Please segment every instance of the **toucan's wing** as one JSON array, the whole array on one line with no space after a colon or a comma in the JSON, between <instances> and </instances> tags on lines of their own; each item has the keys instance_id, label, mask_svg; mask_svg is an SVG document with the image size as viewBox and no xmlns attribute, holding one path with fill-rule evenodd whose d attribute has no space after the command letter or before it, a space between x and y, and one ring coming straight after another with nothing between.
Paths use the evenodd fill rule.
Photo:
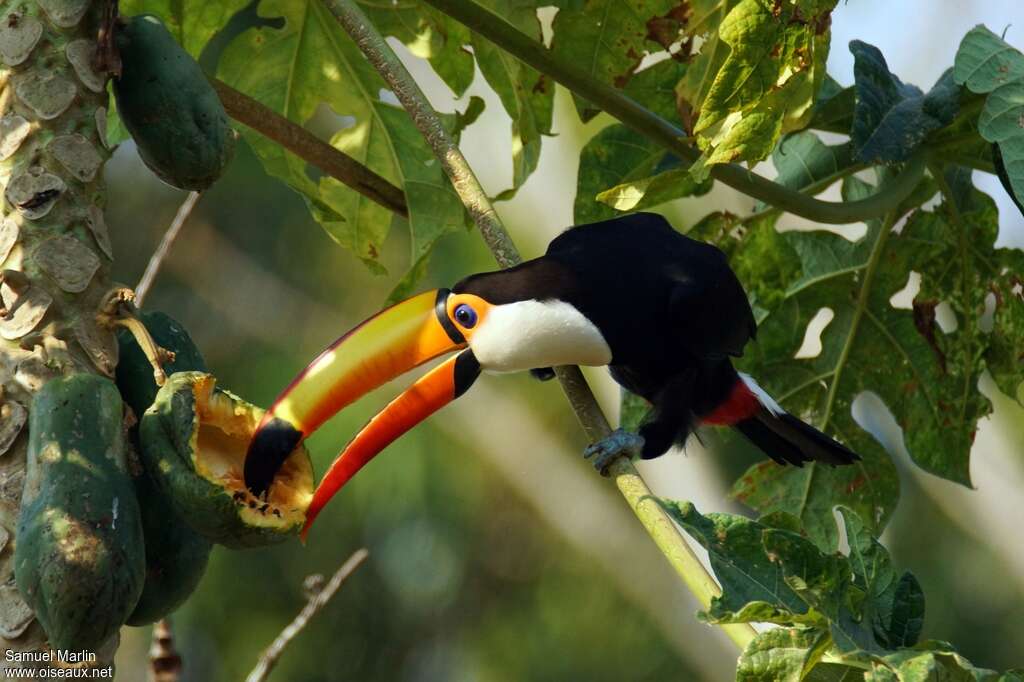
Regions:
<instances>
[{"instance_id":1,"label":"toucan's wing","mask_svg":"<svg viewBox=\"0 0 1024 682\"><path fill-rule=\"evenodd\" d=\"M746 294L722 255L721 267L704 269L699 278L677 274L670 296L669 303L672 326L678 335L680 343L697 357L740 356L746 343L756 335L756 323Z\"/></svg>"}]
</instances>

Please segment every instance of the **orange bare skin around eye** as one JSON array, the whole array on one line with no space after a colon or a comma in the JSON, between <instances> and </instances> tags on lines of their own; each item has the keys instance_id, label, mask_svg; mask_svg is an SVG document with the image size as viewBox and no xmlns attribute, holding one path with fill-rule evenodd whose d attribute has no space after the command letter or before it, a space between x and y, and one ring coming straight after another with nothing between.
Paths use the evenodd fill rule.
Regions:
<instances>
[{"instance_id":1,"label":"orange bare skin around eye","mask_svg":"<svg viewBox=\"0 0 1024 682\"><path fill-rule=\"evenodd\" d=\"M471 294L453 294L448 297L446 304L447 314L449 318L464 335L467 341L471 339L474 331L482 325L492 305L481 297ZM469 305L477 313L477 319L475 324L471 327L465 327L456 319L455 312L457 307L464 304Z\"/></svg>"}]
</instances>

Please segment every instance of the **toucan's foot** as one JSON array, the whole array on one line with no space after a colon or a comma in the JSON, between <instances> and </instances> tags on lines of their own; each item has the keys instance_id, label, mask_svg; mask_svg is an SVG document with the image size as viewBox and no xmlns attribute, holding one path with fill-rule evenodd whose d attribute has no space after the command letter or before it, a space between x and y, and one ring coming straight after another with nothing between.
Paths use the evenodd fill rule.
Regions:
<instances>
[{"instance_id":1,"label":"toucan's foot","mask_svg":"<svg viewBox=\"0 0 1024 682\"><path fill-rule=\"evenodd\" d=\"M634 460L640 456L645 442L643 438L637 434L622 429L618 429L607 437L587 447L584 451L584 458L589 460L602 476L608 476L608 467L622 455Z\"/></svg>"}]
</instances>

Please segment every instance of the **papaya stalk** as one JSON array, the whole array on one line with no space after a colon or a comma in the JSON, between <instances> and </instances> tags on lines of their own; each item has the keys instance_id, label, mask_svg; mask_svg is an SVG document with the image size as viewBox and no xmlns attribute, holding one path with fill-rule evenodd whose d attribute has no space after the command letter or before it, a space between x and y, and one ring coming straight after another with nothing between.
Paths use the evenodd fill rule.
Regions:
<instances>
[{"instance_id":1,"label":"papaya stalk","mask_svg":"<svg viewBox=\"0 0 1024 682\"><path fill-rule=\"evenodd\" d=\"M104 200L103 166L109 155L103 138L106 122L106 75L93 70L96 40L107 3L95 1L52 0L9 4L0 31L0 189L5 199L0 231L0 268L5 274L0 290L4 315L0 319L0 650L13 652L0 660L0 671L17 668L39 669L50 664L26 659L48 652L47 636L15 585L14 551L25 476L31 403L35 394L54 378L85 373L113 376L118 349L113 331L97 323L97 312L111 284L109 277L112 255L103 215ZM108 666L118 643L116 634L97 653L96 666Z\"/></svg>"}]
</instances>

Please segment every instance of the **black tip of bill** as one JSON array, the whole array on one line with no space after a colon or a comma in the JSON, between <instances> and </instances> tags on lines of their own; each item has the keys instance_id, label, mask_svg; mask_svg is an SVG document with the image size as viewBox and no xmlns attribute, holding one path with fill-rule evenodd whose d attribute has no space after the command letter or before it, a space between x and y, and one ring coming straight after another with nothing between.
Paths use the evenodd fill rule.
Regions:
<instances>
[{"instance_id":1,"label":"black tip of bill","mask_svg":"<svg viewBox=\"0 0 1024 682\"><path fill-rule=\"evenodd\" d=\"M268 490L278 472L290 454L302 439L303 434L289 423L281 419L274 417L257 430L249 446L244 467L244 478L246 486L255 496L261 496Z\"/></svg>"}]
</instances>

